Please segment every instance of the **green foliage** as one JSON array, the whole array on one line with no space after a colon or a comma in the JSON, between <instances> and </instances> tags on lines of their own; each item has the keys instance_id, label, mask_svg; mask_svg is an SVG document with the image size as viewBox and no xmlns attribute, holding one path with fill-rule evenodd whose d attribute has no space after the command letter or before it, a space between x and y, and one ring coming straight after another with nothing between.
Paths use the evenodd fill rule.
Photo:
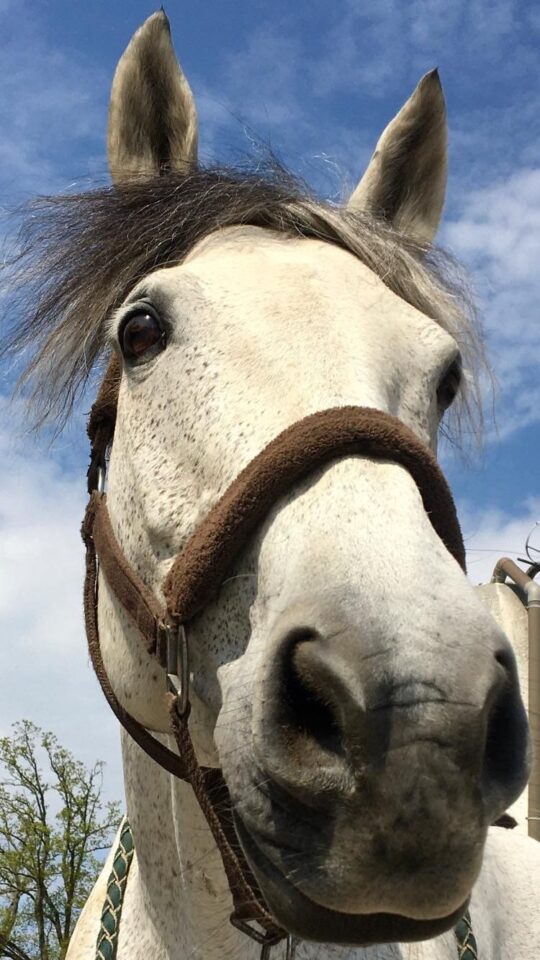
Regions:
<instances>
[{"instance_id":1,"label":"green foliage","mask_svg":"<svg viewBox=\"0 0 540 960\"><path fill-rule=\"evenodd\" d=\"M109 848L120 819L119 804L102 802L101 797L103 763L97 763L89 770L58 742L53 734L44 732L27 720L13 726L13 736L0 738L0 956L14 960L63 960L75 923L101 868L100 852Z\"/></svg>"}]
</instances>

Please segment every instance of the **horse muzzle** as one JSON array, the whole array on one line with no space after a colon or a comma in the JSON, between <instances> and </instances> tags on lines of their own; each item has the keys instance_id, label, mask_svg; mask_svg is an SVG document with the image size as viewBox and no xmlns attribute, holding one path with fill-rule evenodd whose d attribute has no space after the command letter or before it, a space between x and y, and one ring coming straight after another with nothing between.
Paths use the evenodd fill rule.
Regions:
<instances>
[{"instance_id":1,"label":"horse muzzle","mask_svg":"<svg viewBox=\"0 0 540 960\"><path fill-rule=\"evenodd\" d=\"M292 889L319 908L353 916L392 915L422 924L450 920L466 901L479 872L487 829L523 790L528 774L528 726L520 695L513 655L503 636L497 633L480 671L465 654L447 665L445 681L407 670L406 658L363 655L357 632L345 626L326 635L312 627L292 627L286 615L275 627L258 707L253 715L253 789L235 793L233 774L229 780L239 818L238 831L258 880L277 917L284 923L277 900L282 900L285 885L291 903Z\"/></svg>"}]
</instances>

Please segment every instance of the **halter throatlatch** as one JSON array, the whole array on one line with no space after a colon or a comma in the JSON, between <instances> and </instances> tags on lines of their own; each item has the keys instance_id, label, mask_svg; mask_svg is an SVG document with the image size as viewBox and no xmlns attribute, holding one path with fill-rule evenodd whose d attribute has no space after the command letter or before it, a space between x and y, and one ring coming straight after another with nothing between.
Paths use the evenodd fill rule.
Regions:
<instances>
[{"instance_id":1,"label":"halter throatlatch","mask_svg":"<svg viewBox=\"0 0 540 960\"><path fill-rule=\"evenodd\" d=\"M189 731L189 664L186 626L215 596L234 562L270 509L292 486L326 462L353 454L400 463L413 477L433 527L457 562L465 569L465 551L452 495L434 456L405 425L392 416L376 409L350 406L332 408L312 414L284 430L250 462L227 489L175 559L163 585L164 606L129 563L115 537L107 507L107 496L102 490L107 451L113 439L120 370L116 357L111 363L88 422L92 451L88 477L90 497L82 529L86 550L85 617L90 656L101 687L118 720L144 751L164 769L191 785L218 846L231 891L234 908L230 921L262 945L263 954L283 938L288 938L287 953L292 956L293 939L273 920L239 845L230 814L230 798L220 770L199 766ZM101 656L97 611L98 591L98 562L108 586L140 634L150 655L154 655L168 676L171 728L177 743L179 755L162 745L121 706L112 689Z\"/></svg>"}]
</instances>

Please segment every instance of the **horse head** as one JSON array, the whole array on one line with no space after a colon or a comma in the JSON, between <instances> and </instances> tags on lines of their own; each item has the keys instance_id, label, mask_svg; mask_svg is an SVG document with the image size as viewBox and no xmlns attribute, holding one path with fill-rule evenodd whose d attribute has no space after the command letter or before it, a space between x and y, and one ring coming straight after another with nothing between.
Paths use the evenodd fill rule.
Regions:
<instances>
[{"instance_id":1,"label":"horse head","mask_svg":"<svg viewBox=\"0 0 540 960\"><path fill-rule=\"evenodd\" d=\"M519 794L527 777L527 729L512 650L436 531L410 471L392 458L357 454L326 461L273 502L211 603L188 625L192 662L192 731L200 763L221 767L232 799L238 836L274 916L289 929L312 939L351 940L349 918L382 917L378 939L388 939L389 918L400 917L409 940L423 938L434 921L444 930L462 910L480 869L487 828ZM112 91L109 130L109 163L115 186L89 217L86 249L101 248L102 273L83 280L109 303L100 335L122 365L107 498L116 536L131 565L158 596L176 555L238 473L281 431L317 410L352 405L382 411L399 420L434 452L442 416L470 380L467 321L438 268L431 245L441 214L447 175L445 105L437 72L427 74L384 133L357 188L341 208L314 199L279 172L267 177L197 167L197 119L192 93L174 55L166 16L160 11L136 33L117 68ZM169 729L163 675L103 581L99 609L105 667L118 699L141 724L166 736Z\"/></svg>"}]
</instances>

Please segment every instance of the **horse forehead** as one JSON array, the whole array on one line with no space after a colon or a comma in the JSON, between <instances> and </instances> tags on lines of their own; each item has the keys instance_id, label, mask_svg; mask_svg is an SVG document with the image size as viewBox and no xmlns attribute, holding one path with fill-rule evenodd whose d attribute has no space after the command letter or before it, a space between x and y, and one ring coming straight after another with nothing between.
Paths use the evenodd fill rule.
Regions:
<instances>
[{"instance_id":1,"label":"horse forehead","mask_svg":"<svg viewBox=\"0 0 540 960\"><path fill-rule=\"evenodd\" d=\"M350 252L334 244L313 238L298 238L257 227L233 227L218 231L198 243L180 265L158 271L151 277L152 281L164 286L173 294L192 278L196 279L207 293L234 292L241 300L255 296L258 301L267 293L274 308L289 297L316 299L321 312L334 313L343 302L368 311L376 303L378 311L417 319L421 316L418 310L395 295L374 272Z\"/></svg>"}]
</instances>

